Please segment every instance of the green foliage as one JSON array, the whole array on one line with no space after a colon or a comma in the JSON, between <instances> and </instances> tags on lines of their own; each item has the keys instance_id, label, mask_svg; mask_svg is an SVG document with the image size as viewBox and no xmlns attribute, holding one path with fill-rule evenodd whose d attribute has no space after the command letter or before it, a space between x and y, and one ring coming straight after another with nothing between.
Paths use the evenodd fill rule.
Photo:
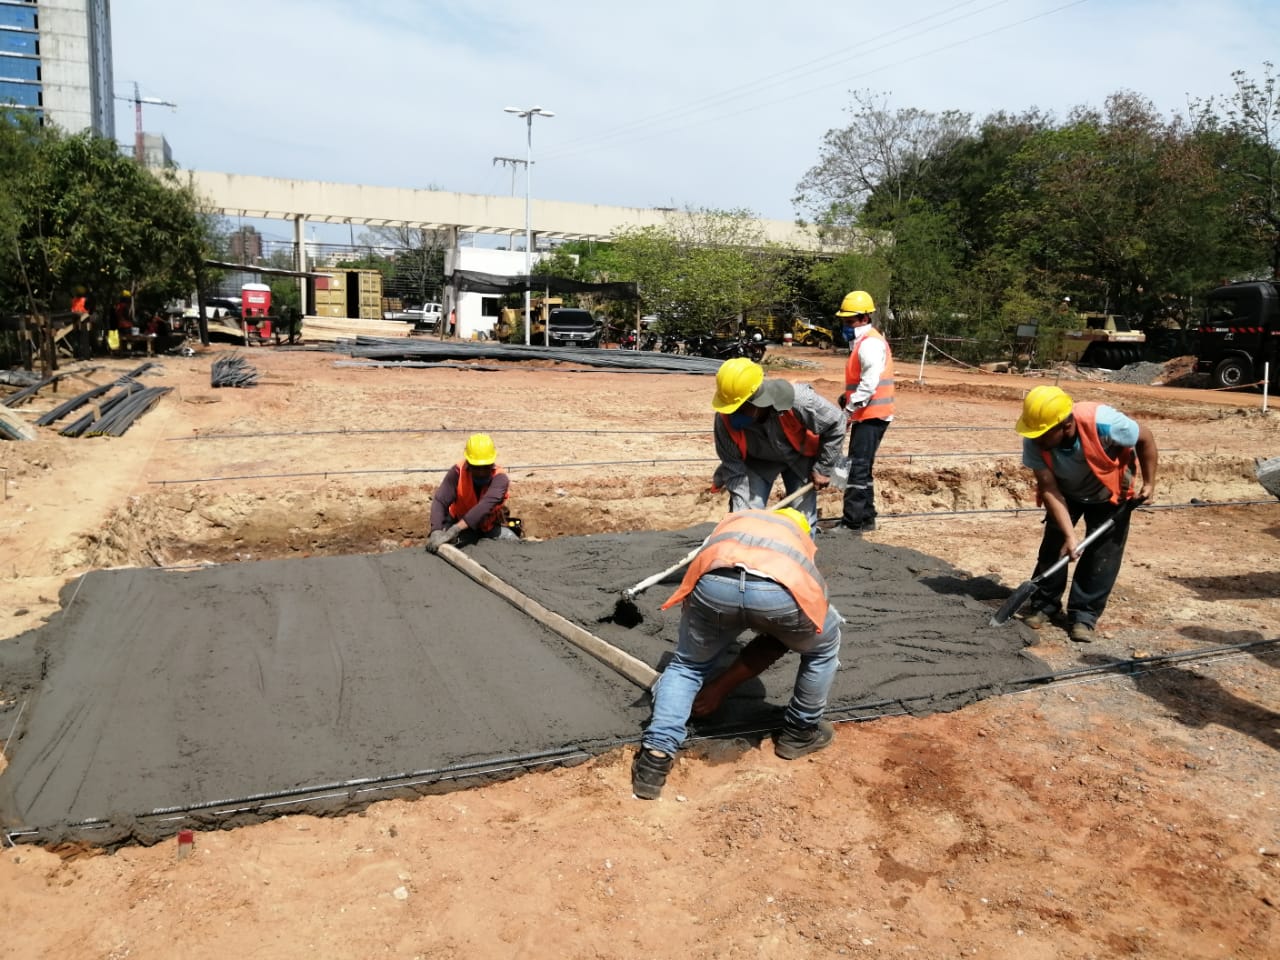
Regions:
<instances>
[{"instance_id":1,"label":"green foliage","mask_svg":"<svg viewBox=\"0 0 1280 960\"><path fill-rule=\"evenodd\" d=\"M74 288L82 286L99 305L113 302L127 288L144 306L155 307L172 295L188 293L194 285L195 273L210 247L211 222L200 213L197 197L170 172L152 174L119 153L114 142L85 133L70 137L58 131L0 117L0 311L44 313L66 311Z\"/></svg>"},{"instance_id":2,"label":"green foliage","mask_svg":"<svg viewBox=\"0 0 1280 960\"><path fill-rule=\"evenodd\" d=\"M665 226L622 230L607 254L613 280L637 282L644 312L659 315L662 331L685 336L714 333L736 323L739 316L767 313L775 303L787 298L782 278L786 257L781 249L765 240L752 213L740 210L727 211L699 209L672 215Z\"/></svg>"}]
</instances>

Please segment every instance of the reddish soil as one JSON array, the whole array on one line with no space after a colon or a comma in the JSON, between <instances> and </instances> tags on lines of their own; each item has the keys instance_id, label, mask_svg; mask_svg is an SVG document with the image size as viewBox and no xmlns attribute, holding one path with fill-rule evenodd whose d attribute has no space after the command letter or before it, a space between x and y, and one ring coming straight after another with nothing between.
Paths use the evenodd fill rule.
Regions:
<instances>
[{"instance_id":1,"label":"reddish soil","mask_svg":"<svg viewBox=\"0 0 1280 960\"><path fill-rule=\"evenodd\" d=\"M252 827L197 833L194 854L179 860L173 843L112 853L21 847L0 851L0 907L7 955L15 957L759 957L1274 958L1280 937L1280 649L1266 647L984 701L950 714L840 725L833 748L790 764L760 749L681 758L661 802L638 802L629 795L629 751L463 793L375 804L362 814L330 819L291 817ZM514 477L513 509L533 537L684 525L717 517L723 498L708 496L710 377L581 372L548 363L482 371L338 367L332 353L250 351L264 382L246 391L209 388L209 355L166 359L156 382L176 389L123 437L0 444L2 638L35 628L55 611L58 589L84 569L382 550L423 542L430 491L471 430L491 430ZM1033 503L1012 427L1024 390L1041 380L950 369L899 362L899 417L887 435L876 474L883 521L874 539L927 552L1010 588L1029 576L1039 533L1036 513L978 513ZM1058 627L1046 627L1033 651L1057 669L1280 637L1280 507L1269 503L1154 510L1136 515L1125 566L1095 644L1073 647ZM1158 499L1163 505L1266 499L1252 475L1253 458L1280 455L1280 431L1257 395L1064 379L1076 398L1106 401L1150 424L1163 451ZM842 382L838 355L781 350L773 374L811 382L832 398ZM68 388L23 410L40 412L69 395Z\"/></svg>"}]
</instances>

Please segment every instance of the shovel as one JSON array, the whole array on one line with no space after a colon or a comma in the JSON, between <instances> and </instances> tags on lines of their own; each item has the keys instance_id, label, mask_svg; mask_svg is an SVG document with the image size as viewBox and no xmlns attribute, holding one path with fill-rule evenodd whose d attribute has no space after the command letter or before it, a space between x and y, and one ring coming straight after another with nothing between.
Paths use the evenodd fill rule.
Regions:
<instances>
[{"instance_id":1,"label":"shovel","mask_svg":"<svg viewBox=\"0 0 1280 960\"><path fill-rule=\"evenodd\" d=\"M1010 596L990 620L990 625L997 626L1005 624L1033 594L1044 581L1064 567L1070 560L1071 556L1063 556L1047 569L1017 587ZM1135 497L1124 501L1112 515L1087 536L1077 547L1077 556L1091 544L1112 529L1116 522L1135 510L1146 498Z\"/></svg>"},{"instance_id":2,"label":"shovel","mask_svg":"<svg viewBox=\"0 0 1280 960\"><path fill-rule=\"evenodd\" d=\"M642 617L634 602L636 596L689 564L702 549L701 544L670 567L643 580L633 586L622 591L621 598L617 601L613 615L610 619L614 622L629 628L637 625L642 621ZM847 483L849 470L848 457L841 457L836 462L832 471L831 486L837 489L843 489ZM788 506L805 495L814 488L811 482L800 487L776 503L771 509L778 509Z\"/></svg>"}]
</instances>

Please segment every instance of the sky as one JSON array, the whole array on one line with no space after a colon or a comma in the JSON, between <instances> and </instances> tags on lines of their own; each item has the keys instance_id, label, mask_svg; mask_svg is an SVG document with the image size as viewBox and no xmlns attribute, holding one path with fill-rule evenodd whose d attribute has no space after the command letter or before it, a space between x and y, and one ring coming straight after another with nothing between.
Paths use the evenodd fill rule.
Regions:
<instances>
[{"instance_id":1,"label":"sky","mask_svg":"<svg viewBox=\"0 0 1280 960\"><path fill-rule=\"evenodd\" d=\"M1262 0L922 0L781 3L776 0L646 0L642 3L488 0L221 0L217 3L113 0L111 7L115 92L172 101L178 107L143 106L144 128L165 135L181 168L350 183L524 196L525 179L494 157L526 158L529 127L503 108L540 106L556 115L533 120L531 193L535 198L616 206L742 209L767 218L794 219L796 184L818 159L823 134L848 123L853 91L869 91L893 109L960 110L975 117L1039 107L1062 119L1076 105L1102 106L1107 96L1123 89L1144 95L1163 115L1185 112L1189 100L1230 94L1235 69L1258 79L1280 49L1280 2ZM132 143L134 104L117 101L117 138ZM269 234L291 235L283 223Z\"/></svg>"}]
</instances>

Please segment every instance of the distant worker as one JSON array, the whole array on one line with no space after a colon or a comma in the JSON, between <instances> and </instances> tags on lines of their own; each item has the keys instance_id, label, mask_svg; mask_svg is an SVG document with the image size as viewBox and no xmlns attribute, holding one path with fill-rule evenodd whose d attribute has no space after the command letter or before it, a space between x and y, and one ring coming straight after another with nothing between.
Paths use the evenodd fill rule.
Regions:
<instances>
[{"instance_id":1,"label":"distant worker","mask_svg":"<svg viewBox=\"0 0 1280 960\"><path fill-rule=\"evenodd\" d=\"M1045 385L1029 390L1016 429L1023 438L1023 464L1035 473L1038 500L1046 507L1045 528L1037 559L1036 575L1064 555L1078 561L1067 604L1070 640L1089 643L1119 574L1130 523L1130 513L1117 517L1115 526L1080 554L1074 527L1081 516L1085 517L1086 535L1116 513L1117 505L1135 495L1133 491L1135 459L1141 474L1141 486L1135 494L1147 502L1153 498L1158 465L1158 449L1149 429L1107 405L1073 401L1061 388ZM1046 580L1027 603L1024 623L1038 630L1059 613L1068 575L1066 568Z\"/></svg>"},{"instance_id":2,"label":"distant worker","mask_svg":"<svg viewBox=\"0 0 1280 960\"><path fill-rule=\"evenodd\" d=\"M85 287L77 285L70 302L70 310L73 315L72 328L75 336L72 341L75 358L80 360L87 359L92 356L92 324Z\"/></svg>"},{"instance_id":3,"label":"distant worker","mask_svg":"<svg viewBox=\"0 0 1280 960\"><path fill-rule=\"evenodd\" d=\"M875 530L877 515L875 503L873 471L876 454L895 411L894 375L892 354L886 338L871 323L876 308L872 297L865 291L858 290L846 294L836 314L853 331L845 375L845 390L838 401L849 420L850 432L848 451L850 462L848 483L844 493L841 527L857 535Z\"/></svg>"},{"instance_id":4,"label":"distant worker","mask_svg":"<svg viewBox=\"0 0 1280 960\"><path fill-rule=\"evenodd\" d=\"M726 360L718 370L712 406L717 412L714 427L716 453L721 462L712 480L716 488L728 490L731 512L764 508L775 481L781 476L787 494L812 481L815 488L796 503L814 531L817 527L817 490L829 485L833 464L840 458L844 433L841 412L807 385L776 379L765 380L763 366L745 357Z\"/></svg>"},{"instance_id":5,"label":"distant worker","mask_svg":"<svg viewBox=\"0 0 1280 960\"><path fill-rule=\"evenodd\" d=\"M801 655L792 695L774 739L775 755L790 761L828 747L834 736L832 724L822 718L839 662L841 615L829 604L826 583L814 564L816 550L805 515L790 507L774 511L752 510L730 514L717 525L689 567L679 588L664 606L664 610L683 600L676 651L655 687L653 713L632 766L632 789L639 799L658 799L682 740L696 695L726 647L745 630L757 630Z\"/></svg>"},{"instance_id":6,"label":"distant worker","mask_svg":"<svg viewBox=\"0 0 1280 960\"><path fill-rule=\"evenodd\" d=\"M516 535L506 524L507 515L506 504L509 493L509 477L496 462L496 447L488 434L474 434L467 440L463 460L451 467L437 488L433 497L427 548L431 553L461 537L467 542L475 543L480 538L515 539Z\"/></svg>"}]
</instances>

